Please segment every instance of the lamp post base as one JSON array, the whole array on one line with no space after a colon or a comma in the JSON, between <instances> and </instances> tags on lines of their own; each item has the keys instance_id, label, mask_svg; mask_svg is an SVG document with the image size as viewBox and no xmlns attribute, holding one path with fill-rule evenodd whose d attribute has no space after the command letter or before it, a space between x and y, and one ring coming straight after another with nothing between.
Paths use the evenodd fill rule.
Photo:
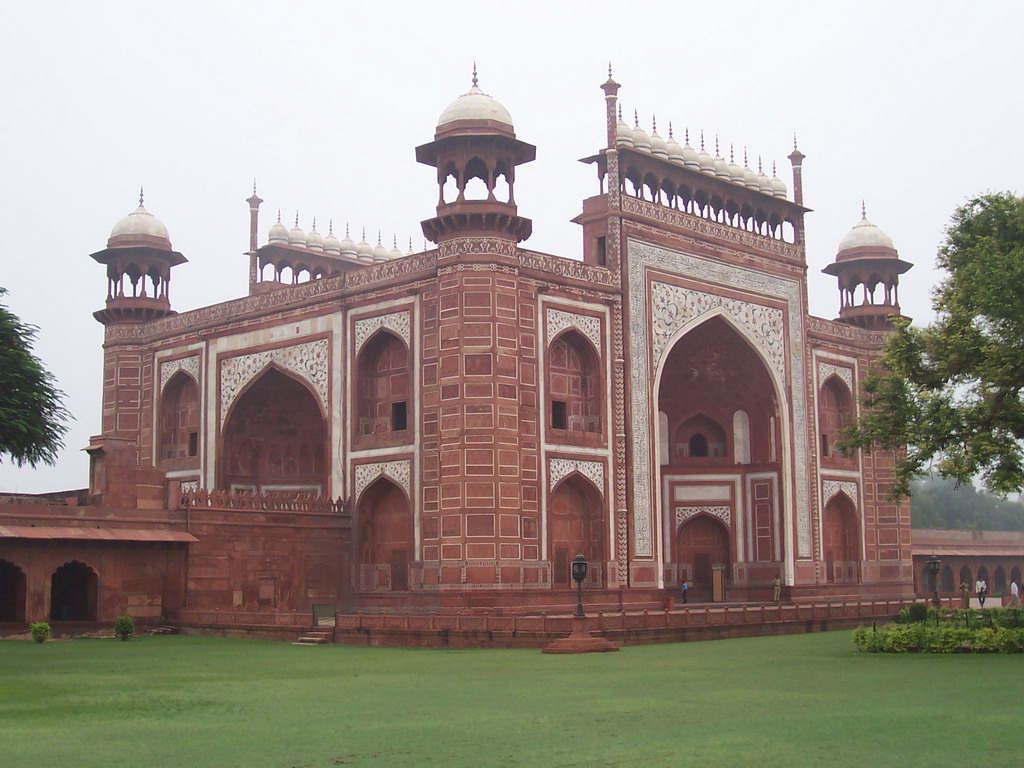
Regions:
<instances>
[{"instance_id":1,"label":"lamp post base","mask_svg":"<svg viewBox=\"0 0 1024 768\"><path fill-rule=\"evenodd\" d=\"M557 639L542 649L543 653L571 654L618 651L619 647L604 638L591 636L590 632L586 629L586 616L573 616L573 630L569 636Z\"/></svg>"}]
</instances>

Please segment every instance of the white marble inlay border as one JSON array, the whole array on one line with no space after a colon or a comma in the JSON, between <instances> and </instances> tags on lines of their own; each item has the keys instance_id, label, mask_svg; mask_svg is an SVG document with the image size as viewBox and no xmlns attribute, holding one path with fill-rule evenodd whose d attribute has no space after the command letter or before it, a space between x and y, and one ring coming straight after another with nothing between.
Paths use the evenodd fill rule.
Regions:
<instances>
[{"instance_id":1,"label":"white marble inlay border","mask_svg":"<svg viewBox=\"0 0 1024 768\"><path fill-rule=\"evenodd\" d=\"M355 321L354 328L355 354L358 354L364 344L377 330L384 328L393 331L403 339L407 346L411 346L410 323L410 312L406 310L397 312L360 319Z\"/></svg>"},{"instance_id":2,"label":"white marble inlay border","mask_svg":"<svg viewBox=\"0 0 1024 768\"><path fill-rule=\"evenodd\" d=\"M727 526L731 528L731 508L728 506L699 506L679 505L675 507L675 528L677 531L682 524L688 520L700 514L708 514L721 520Z\"/></svg>"},{"instance_id":3,"label":"white marble inlay border","mask_svg":"<svg viewBox=\"0 0 1024 768\"><path fill-rule=\"evenodd\" d=\"M783 347L781 362L787 363L782 369L780 379L788 382L792 393L793 496L798 558L811 558L810 499L807 438L806 367L804 352L804 313L799 282L636 241L630 240L628 244L628 258L632 266L629 283L630 333L633 345L632 355L634 362L630 385L632 409L635 414L633 456L634 549L637 557L653 557L652 519L656 512L652 499L652 475L649 419L638 415L652 413L650 383L652 372L646 364L653 334L653 319L648 314L646 298L646 272L650 268L782 299L788 304L789 356L787 361ZM764 355L770 360L778 358L774 351ZM661 362L656 358L653 364L656 371ZM728 313L729 306L724 302L721 309Z\"/></svg>"},{"instance_id":4,"label":"white marble inlay border","mask_svg":"<svg viewBox=\"0 0 1024 768\"><path fill-rule=\"evenodd\" d=\"M549 491L554 489L557 483L573 471L577 471L592 481L603 496L605 492L605 468L602 462L580 460L560 458L549 458Z\"/></svg>"},{"instance_id":5,"label":"white marble inlay border","mask_svg":"<svg viewBox=\"0 0 1024 768\"><path fill-rule=\"evenodd\" d=\"M601 337L601 325L600 318L593 316L567 312L559 309L547 308L547 342L549 346L553 338L567 328L574 327L591 340L599 356L602 350Z\"/></svg>"},{"instance_id":6,"label":"white marble inlay border","mask_svg":"<svg viewBox=\"0 0 1024 768\"><path fill-rule=\"evenodd\" d=\"M411 462L407 460L391 461L356 465L354 472L354 480L355 484L354 499L358 501L362 493L374 480L383 475L396 482L406 493L411 499Z\"/></svg>"},{"instance_id":7,"label":"white marble inlay border","mask_svg":"<svg viewBox=\"0 0 1024 768\"><path fill-rule=\"evenodd\" d=\"M193 356L162 362L160 366L160 391L163 391L171 377L179 371L183 371L192 376L198 386L200 382L199 371L200 360L198 354Z\"/></svg>"},{"instance_id":8,"label":"white marble inlay border","mask_svg":"<svg viewBox=\"0 0 1024 768\"><path fill-rule=\"evenodd\" d=\"M311 342L223 359L220 364L221 406L220 418L222 422L240 391L269 365L275 364L301 377L311 385L318 396L325 411L328 398L328 342L326 338Z\"/></svg>"}]
</instances>

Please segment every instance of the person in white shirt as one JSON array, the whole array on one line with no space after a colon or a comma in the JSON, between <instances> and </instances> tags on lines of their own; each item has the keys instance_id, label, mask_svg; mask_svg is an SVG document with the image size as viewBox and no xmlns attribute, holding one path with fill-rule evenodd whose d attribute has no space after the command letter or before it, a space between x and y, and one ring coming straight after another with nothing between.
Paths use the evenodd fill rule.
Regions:
<instances>
[{"instance_id":1,"label":"person in white shirt","mask_svg":"<svg viewBox=\"0 0 1024 768\"><path fill-rule=\"evenodd\" d=\"M1020 606L1020 588L1017 581L1011 581L1010 589L1011 599L1010 606Z\"/></svg>"},{"instance_id":2,"label":"person in white shirt","mask_svg":"<svg viewBox=\"0 0 1024 768\"><path fill-rule=\"evenodd\" d=\"M975 584L975 591L980 603L981 608L984 608L987 591L987 582L983 579L979 578Z\"/></svg>"}]
</instances>

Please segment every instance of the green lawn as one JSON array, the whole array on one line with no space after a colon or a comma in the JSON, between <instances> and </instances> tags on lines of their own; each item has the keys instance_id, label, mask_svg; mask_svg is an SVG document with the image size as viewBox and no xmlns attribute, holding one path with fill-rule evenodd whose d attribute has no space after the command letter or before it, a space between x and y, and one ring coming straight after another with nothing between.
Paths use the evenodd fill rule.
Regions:
<instances>
[{"instance_id":1,"label":"green lawn","mask_svg":"<svg viewBox=\"0 0 1024 768\"><path fill-rule=\"evenodd\" d=\"M175 636L57 642L0 642L0 764L6 768L158 766L274 768L352 766L744 766L795 768L799 766L1020 766L1024 760L1021 725L1024 655L901 656L855 653L849 631L821 634L623 648L620 653L554 657L532 650L453 651L294 646L284 643Z\"/></svg>"}]
</instances>

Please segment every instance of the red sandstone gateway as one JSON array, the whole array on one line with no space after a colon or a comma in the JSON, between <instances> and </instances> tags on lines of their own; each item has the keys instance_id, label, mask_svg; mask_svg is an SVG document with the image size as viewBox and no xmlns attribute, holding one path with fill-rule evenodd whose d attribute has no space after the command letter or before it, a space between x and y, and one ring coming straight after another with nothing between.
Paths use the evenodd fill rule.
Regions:
<instances>
[{"instance_id":1,"label":"red sandstone gateway","mask_svg":"<svg viewBox=\"0 0 1024 768\"><path fill-rule=\"evenodd\" d=\"M617 114L617 82L604 83L607 145L586 159L598 171L598 191L581 205L582 261L525 249L533 223L519 214L514 195L517 166L535 159L535 147L517 138L508 110L481 90L474 75L472 88L444 109L431 142L416 148L416 159L437 171L436 214L421 225L436 248L409 254L366 242L275 222L261 246L255 189L250 203L249 296L179 315L171 309L170 272L187 262L143 204L114 227L106 247L92 256L106 267L107 300L95 316L105 327L102 433L93 440L90 489L71 499L14 498L0 509L0 620L110 621L123 610L143 619L183 625L297 631L317 615L370 613L443 615L568 613L576 603L569 564L580 553L589 563L584 591L588 611L656 608L687 579L691 602L770 602L774 577L781 577L784 602L909 598L913 586L908 512L886 498L893 455L845 453L836 447L840 427L856 414L858 385L899 309L897 278L909 268L883 233L864 218L843 241L829 272L839 278L841 306L837 321L808 317L801 152L792 150L793 197L779 178L719 150L626 124Z\"/></svg>"}]
</instances>

